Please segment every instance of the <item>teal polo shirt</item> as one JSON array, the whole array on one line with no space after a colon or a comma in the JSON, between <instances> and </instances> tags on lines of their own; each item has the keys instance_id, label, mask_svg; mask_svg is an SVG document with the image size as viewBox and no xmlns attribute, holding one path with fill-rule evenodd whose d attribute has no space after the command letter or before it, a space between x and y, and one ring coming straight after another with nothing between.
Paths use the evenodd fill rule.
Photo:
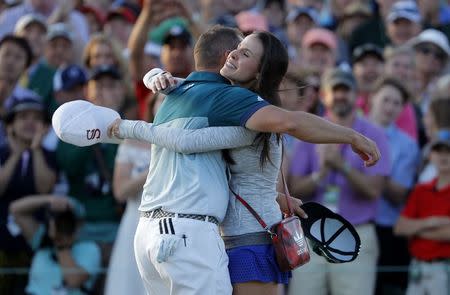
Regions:
<instances>
[{"instance_id":1,"label":"teal polo shirt","mask_svg":"<svg viewBox=\"0 0 450 295\"><path fill-rule=\"evenodd\" d=\"M146 181L140 207L140 211L149 211L161 208L167 211L179 213L208 215L217 217L220 222L225 215L228 202L228 186L226 174L226 166L222 158L221 151L217 151L187 155L174 152L158 146L153 145L149 173ZM252 91L236 86L230 85L228 81L218 74L209 72L194 72L165 98L154 120L155 125L187 129L195 129L213 126L245 126L246 122L257 110L269 104Z\"/></svg>"}]
</instances>

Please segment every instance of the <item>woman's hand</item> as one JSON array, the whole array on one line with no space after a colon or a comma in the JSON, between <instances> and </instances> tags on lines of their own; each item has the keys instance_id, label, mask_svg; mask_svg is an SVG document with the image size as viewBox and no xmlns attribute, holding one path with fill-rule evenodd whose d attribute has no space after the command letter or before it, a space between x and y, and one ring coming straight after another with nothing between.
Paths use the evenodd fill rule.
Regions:
<instances>
[{"instance_id":1,"label":"woman's hand","mask_svg":"<svg viewBox=\"0 0 450 295\"><path fill-rule=\"evenodd\" d=\"M171 74L172 73L166 72L162 72L158 74L157 74L150 79L146 84L147 88L148 88L154 93L156 93L165 89L169 87L174 86L178 83L177 82Z\"/></svg>"},{"instance_id":2,"label":"woman's hand","mask_svg":"<svg viewBox=\"0 0 450 295\"><path fill-rule=\"evenodd\" d=\"M290 204L293 210L295 215L297 215L302 218L308 218L307 214L304 211L301 207L302 203L303 204L301 200L297 198L292 197L288 197L289 201ZM290 214L289 209L285 195L282 193L278 192L277 201L280 207L281 211L285 214Z\"/></svg>"}]
</instances>

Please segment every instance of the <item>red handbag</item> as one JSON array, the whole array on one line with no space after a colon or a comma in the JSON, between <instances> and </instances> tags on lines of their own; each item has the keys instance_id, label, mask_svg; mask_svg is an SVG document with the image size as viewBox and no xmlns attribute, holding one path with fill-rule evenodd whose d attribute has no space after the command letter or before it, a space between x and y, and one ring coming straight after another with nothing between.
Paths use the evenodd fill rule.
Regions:
<instances>
[{"instance_id":1,"label":"red handbag","mask_svg":"<svg viewBox=\"0 0 450 295\"><path fill-rule=\"evenodd\" d=\"M304 235L301 225L300 219L295 215L289 199L290 195L286 183L283 172L281 172L285 193L285 197L287 202L289 213L284 215L284 218L279 222L269 227L254 209L240 196L230 189L237 199L248 209L270 236L275 250L276 258L279 267L281 271L289 271L307 263L310 259L309 247Z\"/></svg>"}]
</instances>

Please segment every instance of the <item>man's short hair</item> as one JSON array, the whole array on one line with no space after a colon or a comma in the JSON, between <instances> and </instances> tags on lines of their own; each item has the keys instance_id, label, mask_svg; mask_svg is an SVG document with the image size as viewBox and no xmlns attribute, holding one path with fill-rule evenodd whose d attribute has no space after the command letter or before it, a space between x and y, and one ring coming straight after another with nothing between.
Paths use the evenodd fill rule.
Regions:
<instances>
[{"instance_id":1,"label":"man's short hair","mask_svg":"<svg viewBox=\"0 0 450 295\"><path fill-rule=\"evenodd\" d=\"M31 64L33 59L33 53L31 47L28 42L25 38L13 35L5 35L0 41L0 48L4 44L8 42L14 43L15 44L20 47L25 51L26 55L26 65L27 69Z\"/></svg>"},{"instance_id":2,"label":"man's short hair","mask_svg":"<svg viewBox=\"0 0 450 295\"><path fill-rule=\"evenodd\" d=\"M216 68L222 66L220 63L221 59L226 52L234 50L242 40L243 36L237 29L226 27L220 25L216 25L201 35L196 44L194 50L195 64L196 68Z\"/></svg>"}]
</instances>

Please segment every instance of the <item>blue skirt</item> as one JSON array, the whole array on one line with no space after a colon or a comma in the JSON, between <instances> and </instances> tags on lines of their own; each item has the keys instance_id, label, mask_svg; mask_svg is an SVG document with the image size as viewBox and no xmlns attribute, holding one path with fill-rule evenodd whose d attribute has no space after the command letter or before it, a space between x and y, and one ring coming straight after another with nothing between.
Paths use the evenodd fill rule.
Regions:
<instances>
[{"instance_id":1,"label":"blue skirt","mask_svg":"<svg viewBox=\"0 0 450 295\"><path fill-rule=\"evenodd\" d=\"M272 245L253 245L249 246L242 246L229 249L227 251L229 259L229 271L232 284L249 282L252 281L257 281L267 283L272 282L280 284L288 284L289 279L291 276L291 272L283 272L280 270L276 261L274 249Z\"/></svg>"}]
</instances>

